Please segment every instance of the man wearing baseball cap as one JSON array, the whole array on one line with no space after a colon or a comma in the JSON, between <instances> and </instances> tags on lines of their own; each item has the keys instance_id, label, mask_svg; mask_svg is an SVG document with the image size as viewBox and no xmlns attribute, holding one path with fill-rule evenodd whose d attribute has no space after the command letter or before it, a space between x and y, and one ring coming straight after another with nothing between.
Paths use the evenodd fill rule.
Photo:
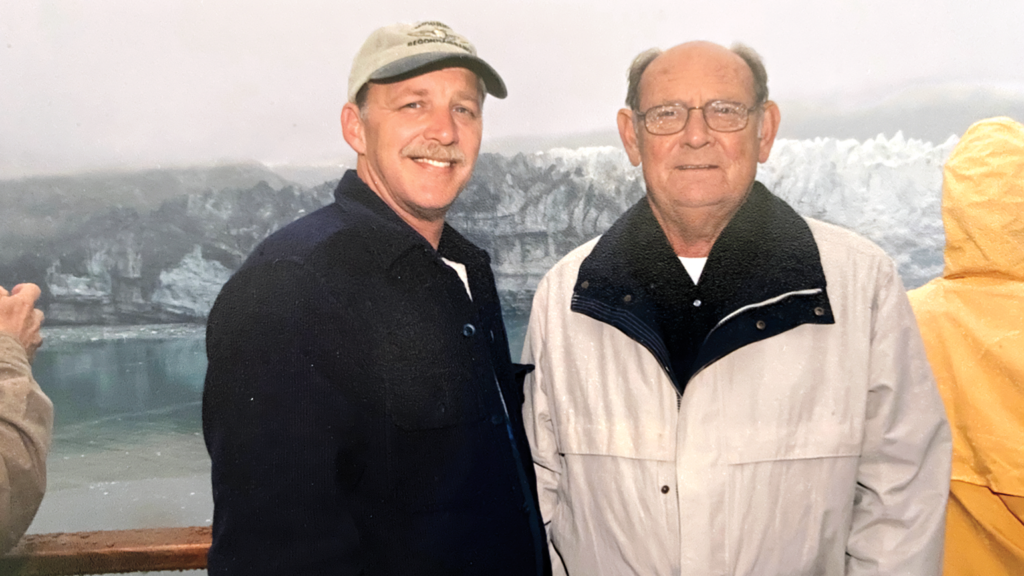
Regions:
<instances>
[{"instance_id":1,"label":"man wearing baseball cap","mask_svg":"<svg viewBox=\"0 0 1024 576\"><path fill-rule=\"evenodd\" d=\"M343 175L331 204L288 225L261 243L223 289L209 317L207 344L209 362L203 402L204 435L211 458L215 509L209 567L210 575L474 574L521 575L550 573L544 530L538 512L532 461L521 420L522 388L517 385L488 256L443 221L447 210L469 179L480 147L484 92L502 99L507 94L502 80L465 38L439 22L387 26L372 33L353 61L341 122L344 138L358 154L356 169Z\"/></svg>"}]
</instances>

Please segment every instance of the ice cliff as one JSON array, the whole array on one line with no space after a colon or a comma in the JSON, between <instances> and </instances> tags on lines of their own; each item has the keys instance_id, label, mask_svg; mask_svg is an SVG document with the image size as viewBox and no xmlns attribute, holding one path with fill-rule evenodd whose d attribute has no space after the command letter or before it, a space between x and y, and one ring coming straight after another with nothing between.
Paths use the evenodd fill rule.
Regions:
<instances>
[{"instance_id":1,"label":"ice cliff","mask_svg":"<svg viewBox=\"0 0 1024 576\"><path fill-rule=\"evenodd\" d=\"M644 192L641 171L631 166L621 149L608 147L550 151L529 156L480 158L474 179L448 216L450 222L491 253L498 284L507 304L522 312L528 310L533 288L547 269L572 248L602 233L624 210L641 198ZM838 224L856 231L876 242L896 260L906 287L918 287L942 272L944 238L940 211L942 178L941 167L957 141L954 137L940 145L905 139L899 133L891 139L880 137L866 141L825 139L777 141L768 162L759 167L758 179L803 215Z\"/></svg>"},{"instance_id":2,"label":"ice cliff","mask_svg":"<svg viewBox=\"0 0 1024 576\"><path fill-rule=\"evenodd\" d=\"M0 232L0 286L30 280L42 285L48 323L101 324L203 320L221 286L260 240L276 229L330 201L334 182L311 188L262 182L243 188L191 190L152 205L97 205L92 209L78 208L79 218L40 239L28 230ZM558 149L530 155L481 155L472 180L449 214L448 221L491 254L499 289L506 305L525 313L537 281L565 252L603 232L622 212L644 195L641 172L631 166L622 150L610 148ZM776 141L770 160L759 168L758 179L802 214L848 227L875 241L896 260L906 287L916 287L941 273L944 237L940 218L941 166L957 141L953 138L939 146L897 136L864 141L825 139Z\"/></svg>"}]
</instances>

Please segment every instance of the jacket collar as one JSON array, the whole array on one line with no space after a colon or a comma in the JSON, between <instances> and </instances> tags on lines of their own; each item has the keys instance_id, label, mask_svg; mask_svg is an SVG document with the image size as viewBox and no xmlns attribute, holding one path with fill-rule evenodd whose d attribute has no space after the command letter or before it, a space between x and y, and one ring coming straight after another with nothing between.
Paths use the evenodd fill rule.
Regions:
<instances>
[{"instance_id":1,"label":"jacket collar","mask_svg":"<svg viewBox=\"0 0 1024 576\"><path fill-rule=\"evenodd\" d=\"M489 258L485 252L472 244L446 222L444 226L438 249L435 251L428 241L397 215L357 174L355 170L347 170L334 192L335 204L344 213L352 217L365 241L365 245L383 268L388 269L405 256L413 252L418 252L441 256L471 267L489 264Z\"/></svg>"},{"instance_id":2,"label":"jacket collar","mask_svg":"<svg viewBox=\"0 0 1024 576\"><path fill-rule=\"evenodd\" d=\"M807 224L788 204L772 194L759 182L755 182L747 198L713 246L700 281L701 292L714 295L719 304L720 318L705 343L715 345L702 353L696 371L743 345L780 333L804 323L834 323L826 291L826 282L817 245ZM600 239L580 267L573 294L572 309L614 326L649 349L668 370L668 353L658 328L657 310L665 310L665 301L680 300L682 284L692 285L644 197L624 214ZM726 342L710 342L720 327L758 307L770 310L774 321L770 324L751 322L753 332L740 330L744 334L737 336L735 326L728 326L720 333L732 335Z\"/></svg>"},{"instance_id":3,"label":"jacket collar","mask_svg":"<svg viewBox=\"0 0 1024 576\"><path fill-rule=\"evenodd\" d=\"M755 182L750 194L713 246L702 279L702 286L721 294L737 308L783 293L810 288L824 288L826 284L817 245L807 224L788 204L772 194L760 182ZM578 294L582 282L588 280L591 287L598 281L607 285L640 291L664 283L666 272L686 274L644 197L624 214L600 239L581 266L576 288Z\"/></svg>"}]
</instances>

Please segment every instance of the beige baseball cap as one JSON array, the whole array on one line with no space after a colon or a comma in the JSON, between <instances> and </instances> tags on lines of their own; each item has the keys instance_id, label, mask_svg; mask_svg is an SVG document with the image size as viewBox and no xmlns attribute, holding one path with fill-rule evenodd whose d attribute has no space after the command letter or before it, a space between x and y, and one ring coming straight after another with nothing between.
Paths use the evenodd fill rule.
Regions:
<instances>
[{"instance_id":1,"label":"beige baseball cap","mask_svg":"<svg viewBox=\"0 0 1024 576\"><path fill-rule=\"evenodd\" d=\"M475 47L466 39L441 22L429 21L414 24L400 23L380 28L371 33L354 59L349 77L348 90L348 100L353 103L360 88L369 81L398 80L416 75L417 70L429 71L449 66L463 67L472 71L482 79L488 93L498 98L505 98L507 94L505 84L495 70L477 55Z\"/></svg>"}]
</instances>

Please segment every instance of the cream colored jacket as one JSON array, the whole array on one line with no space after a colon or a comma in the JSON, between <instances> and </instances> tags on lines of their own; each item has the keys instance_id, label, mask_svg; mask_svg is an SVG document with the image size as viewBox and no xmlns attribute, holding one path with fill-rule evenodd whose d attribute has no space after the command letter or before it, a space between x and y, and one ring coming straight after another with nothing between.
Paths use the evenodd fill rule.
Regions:
<instances>
[{"instance_id":1,"label":"cream colored jacket","mask_svg":"<svg viewBox=\"0 0 1024 576\"><path fill-rule=\"evenodd\" d=\"M15 336L0 331L0 553L5 552L15 545L30 525L44 494L46 483L45 460L50 447L53 418L53 405L33 378L25 350Z\"/></svg>"},{"instance_id":2,"label":"cream colored jacket","mask_svg":"<svg viewBox=\"0 0 1024 576\"><path fill-rule=\"evenodd\" d=\"M615 328L569 309L578 269L597 241L578 247L554 267L538 285L522 361L537 365L525 384L524 419L535 461L542 513L547 526L556 574L565 569L573 576L674 575L826 576L837 575L939 575L951 448L949 428L912 313L893 262L877 246L837 226L807 220L820 253L835 325L806 324L734 351L693 376L681 398L651 353Z\"/></svg>"}]
</instances>

